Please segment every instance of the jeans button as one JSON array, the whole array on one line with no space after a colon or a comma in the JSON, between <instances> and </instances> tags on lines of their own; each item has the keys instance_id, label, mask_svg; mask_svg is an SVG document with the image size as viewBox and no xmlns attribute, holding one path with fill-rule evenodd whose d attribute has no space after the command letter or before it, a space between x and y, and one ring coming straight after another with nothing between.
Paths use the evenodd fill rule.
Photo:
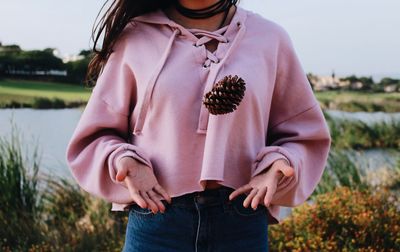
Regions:
<instances>
[{"instance_id":1,"label":"jeans button","mask_svg":"<svg viewBox=\"0 0 400 252\"><path fill-rule=\"evenodd\" d=\"M203 196L199 195L196 195L195 198L197 203L203 204L207 201L206 200Z\"/></svg>"}]
</instances>

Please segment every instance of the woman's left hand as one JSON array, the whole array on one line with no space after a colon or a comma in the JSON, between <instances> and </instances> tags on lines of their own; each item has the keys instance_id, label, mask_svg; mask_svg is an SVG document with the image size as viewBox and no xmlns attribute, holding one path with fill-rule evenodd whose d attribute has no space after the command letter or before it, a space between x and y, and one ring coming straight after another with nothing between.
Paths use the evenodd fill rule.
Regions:
<instances>
[{"instance_id":1,"label":"woman's left hand","mask_svg":"<svg viewBox=\"0 0 400 252\"><path fill-rule=\"evenodd\" d=\"M256 209L259 203L265 206L269 206L273 196L276 191L278 183L283 176L289 177L294 175L294 170L284 159L279 159L274 162L270 168L257 175L253 177L249 183L242 186L238 188L229 195L229 200L231 200L237 196L243 193L250 192L243 202L243 206L247 208L251 201L251 208Z\"/></svg>"}]
</instances>

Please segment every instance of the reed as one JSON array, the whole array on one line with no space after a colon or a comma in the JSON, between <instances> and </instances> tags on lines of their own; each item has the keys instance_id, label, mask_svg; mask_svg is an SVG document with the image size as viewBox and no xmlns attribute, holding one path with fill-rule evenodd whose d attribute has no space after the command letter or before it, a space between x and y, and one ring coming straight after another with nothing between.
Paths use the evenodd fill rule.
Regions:
<instances>
[{"instance_id":1,"label":"reed","mask_svg":"<svg viewBox=\"0 0 400 252\"><path fill-rule=\"evenodd\" d=\"M56 251L118 251L123 245L124 232L126 227L127 219L127 214L123 212L114 213L110 212L111 204L99 198L95 198L84 191L76 184L72 184L69 180L63 178L45 177L47 188L43 193L44 197L45 211L47 215L45 219L48 236L46 244Z\"/></svg>"},{"instance_id":2,"label":"reed","mask_svg":"<svg viewBox=\"0 0 400 252\"><path fill-rule=\"evenodd\" d=\"M20 137L13 130L10 138L2 137L0 139L0 203L1 207L0 212L0 244L0 248L5 247L11 247L19 250L25 248L30 244L38 243L44 239L44 235L42 231L43 223L40 217L43 211L42 196L39 189L38 177L39 163L37 160L37 149L33 152L32 162L23 156Z\"/></svg>"},{"instance_id":3,"label":"reed","mask_svg":"<svg viewBox=\"0 0 400 252\"><path fill-rule=\"evenodd\" d=\"M317 195L332 192L335 188L340 187L346 187L355 190L362 191L370 189L370 184L366 177L366 173L357 164L354 160L352 152L334 149L332 149L329 154L327 165L325 169L319 184L313 193L311 197L312 199Z\"/></svg>"},{"instance_id":4,"label":"reed","mask_svg":"<svg viewBox=\"0 0 400 252\"><path fill-rule=\"evenodd\" d=\"M357 120L334 119L326 113L324 113L326 119L329 126L332 140L332 146L337 148L348 149L358 149L381 148L393 148L400 149L400 121L393 120L386 122L386 121L370 124Z\"/></svg>"},{"instance_id":5,"label":"reed","mask_svg":"<svg viewBox=\"0 0 400 252\"><path fill-rule=\"evenodd\" d=\"M40 159L37 146L31 158L24 157L22 147L21 135L17 133L17 129L14 125L10 138L4 137L0 138L0 225L0 251L119 251L123 244L124 233L127 221L127 212L110 212L111 204L99 198L95 198L84 191L76 184L65 178L45 174L40 172Z\"/></svg>"}]
</instances>

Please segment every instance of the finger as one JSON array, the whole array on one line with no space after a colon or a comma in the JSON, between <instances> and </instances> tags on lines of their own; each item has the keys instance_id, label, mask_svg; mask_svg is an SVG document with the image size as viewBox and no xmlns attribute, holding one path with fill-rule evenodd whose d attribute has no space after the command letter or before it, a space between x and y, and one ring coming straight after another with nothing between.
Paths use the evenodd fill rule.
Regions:
<instances>
[{"instance_id":1,"label":"finger","mask_svg":"<svg viewBox=\"0 0 400 252\"><path fill-rule=\"evenodd\" d=\"M229 200L231 200L238 196L239 195L248 191L252 189L253 188L249 185L251 184L247 184L245 185L244 185L238 188L229 195Z\"/></svg>"},{"instance_id":2,"label":"finger","mask_svg":"<svg viewBox=\"0 0 400 252\"><path fill-rule=\"evenodd\" d=\"M128 186L129 191L132 198L141 208L147 208L148 204L147 203L139 193L140 192L136 190L131 187Z\"/></svg>"},{"instance_id":3,"label":"finger","mask_svg":"<svg viewBox=\"0 0 400 252\"><path fill-rule=\"evenodd\" d=\"M123 181L127 175L128 171L128 168L126 166L122 167L122 168L118 170L116 177L117 180L119 181Z\"/></svg>"},{"instance_id":4,"label":"finger","mask_svg":"<svg viewBox=\"0 0 400 252\"><path fill-rule=\"evenodd\" d=\"M251 205L253 209L256 209L260 202L261 201L264 199L266 191L267 191L267 187L265 186L258 190L257 194L254 197L252 201ZM264 204L264 202L261 203Z\"/></svg>"},{"instance_id":5,"label":"finger","mask_svg":"<svg viewBox=\"0 0 400 252\"><path fill-rule=\"evenodd\" d=\"M158 207L158 210L159 208L161 212L165 212L165 207L163 203L162 203L160 199L160 195L159 194L154 192L153 190L149 190L148 192L147 190L147 193L151 199L155 202Z\"/></svg>"},{"instance_id":6,"label":"finger","mask_svg":"<svg viewBox=\"0 0 400 252\"><path fill-rule=\"evenodd\" d=\"M264 198L264 205L267 207L271 206L270 205L270 203L274 194L276 190L276 188L268 187L266 194Z\"/></svg>"},{"instance_id":7,"label":"finger","mask_svg":"<svg viewBox=\"0 0 400 252\"><path fill-rule=\"evenodd\" d=\"M172 204L171 203L172 199L171 198L169 195L161 185L157 184L154 187L154 191L155 191L161 195L164 196L162 197L168 201L168 203Z\"/></svg>"},{"instance_id":8,"label":"finger","mask_svg":"<svg viewBox=\"0 0 400 252\"><path fill-rule=\"evenodd\" d=\"M148 204L147 203L144 199L140 194L138 189L134 186L131 180L128 176L127 179L124 180L126 185L127 185L129 192L133 200L142 208L147 208Z\"/></svg>"},{"instance_id":9,"label":"finger","mask_svg":"<svg viewBox=\"0 0 400 252\"><path fill-rule=\"evenodd\" d=\"M253 188L253 189L250 193L245 199L243 203L243 206L247 208L249 205L249 204L253 198L257 193L258 192L258 188Z\"/></svg>"},{"instance_id":10,"label":"finger","mask_svg":"<svg viewBox=\"0 0 400 252\"><path fill-rule=\"evenodd\" d=\"M147 193L148 192L142 191L140 191L140 193L141 195L148 204L149 208L151 209L153 213L156 213L158 210L158 208L155 202L151 199Z\"/></svg>"}]
</instances>

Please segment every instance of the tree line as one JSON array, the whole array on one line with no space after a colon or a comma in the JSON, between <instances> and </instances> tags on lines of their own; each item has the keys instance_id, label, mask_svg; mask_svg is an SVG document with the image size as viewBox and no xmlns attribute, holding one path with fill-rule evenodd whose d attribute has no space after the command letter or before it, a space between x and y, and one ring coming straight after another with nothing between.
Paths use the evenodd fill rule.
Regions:
<instances>
[{"instance_id":1,"label":"tree line","mask_svg":"<svg viewBox=\"0 0 400 252\"><path fill-rule=\"evenodd\" d=\"M47 81L56 81L74 83L80 86L83 82L92 54L90 50L82 50L79 54L77 60L69 61L65 63L58 57L54 54L55 48L47 48L43 50L23 50L17 45L2 45L0 41L0 77L46 80ZM378 83L374 82L373 77L358 77L354 75L347 77L338 79L333 75L331 84L324 88L327 90L351 90L381 92L400 92L400 79L384 78ZM309 73L307 76L313 89L317 86L321 79L320 77Z\"/></svg>"},{"instance_id":2,"label":"tree line","mask_svg":"<svg viewBox=\"0 0 400 252\"><path fill-rule=\"evenodd\" d=\"M80 52L77 60L71 61L64 63L63 60L58 57L54 54L55 48L47 48L43 50L23 50L17 45L0 45L0 78L2 77L45 80L67 82L71 83L82 84L86 73L88 64L92 53L88 50L83 50Z\"/></svg>"}]
</instances>

